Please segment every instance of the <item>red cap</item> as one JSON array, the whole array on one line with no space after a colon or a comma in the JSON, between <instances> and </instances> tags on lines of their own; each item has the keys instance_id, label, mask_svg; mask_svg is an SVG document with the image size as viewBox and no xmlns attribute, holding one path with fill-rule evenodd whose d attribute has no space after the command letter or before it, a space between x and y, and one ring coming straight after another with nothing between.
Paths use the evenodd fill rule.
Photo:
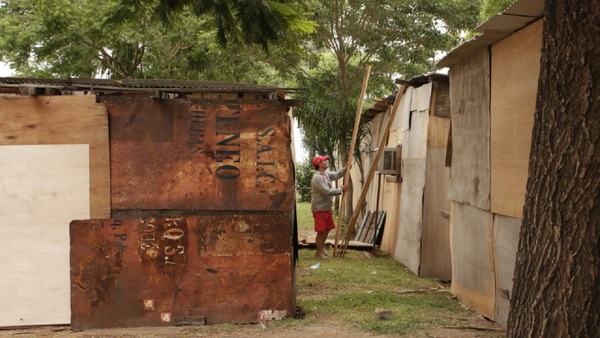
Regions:
<instances>
[{"instance_id":1,"label":"red cap","mask_svg":"<svg viewBox=\"0 0 600 338\"><path fill-rule=\"evenodd\" d=\"M329 157L328 155L322 156L317 155L312 161L312 163L313 167L318 165L319 164L324 161L326 161L330 158Z\"/></svg>"}]
</instances>

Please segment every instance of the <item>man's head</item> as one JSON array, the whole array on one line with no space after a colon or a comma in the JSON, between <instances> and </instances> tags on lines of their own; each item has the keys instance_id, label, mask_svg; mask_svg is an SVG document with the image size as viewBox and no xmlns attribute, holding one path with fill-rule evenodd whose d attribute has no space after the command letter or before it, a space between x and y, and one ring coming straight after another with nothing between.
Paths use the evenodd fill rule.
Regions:
<instances>
[{"instance_id":1,"label":"man's head","mask_svg":"<svg viewBox=\"0 0 600 338\"><path fill-rule=\"evenodd\" d=\"M323 162L324 162L328 161L329 157L328 155L322 156L318 155L313 158L312 163L312 164L316 171L317 170L319 169L319 165Z\"/></svg>"}]
</instances>

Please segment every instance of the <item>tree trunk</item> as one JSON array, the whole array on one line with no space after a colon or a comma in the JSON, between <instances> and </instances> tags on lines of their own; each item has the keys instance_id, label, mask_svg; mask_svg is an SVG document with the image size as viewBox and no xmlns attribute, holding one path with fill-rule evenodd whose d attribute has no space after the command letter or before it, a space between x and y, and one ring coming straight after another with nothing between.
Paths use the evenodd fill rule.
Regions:
<instances>
[{"instance_id":1,"label":"tree trunk","mask_svg":"<svg viewBox=\"0 0 600 338\"><path fill-rule=\"evenodd\" d=\"M600 337L600 80L600 2L580 0L565 1L547 0L545 6L545 17L540 74L529 167L529 178L515 271L508 326L508 337Z\"/></svg>"}]
</instances>

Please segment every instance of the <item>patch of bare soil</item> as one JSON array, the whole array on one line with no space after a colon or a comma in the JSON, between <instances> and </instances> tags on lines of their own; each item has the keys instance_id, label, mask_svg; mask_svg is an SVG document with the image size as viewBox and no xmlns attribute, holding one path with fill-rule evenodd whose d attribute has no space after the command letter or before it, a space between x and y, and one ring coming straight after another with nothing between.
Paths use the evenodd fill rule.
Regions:
<instances>
[{"instance_id":1,"label":"patch of bare soil","mask_svg":"<svg viewBox=\"0 0 600 338\"><path fill-rule=\"evenodd\" d=\"M350 328L340 327L330 323L316 323L300 328L290 328L272 327L267 324L265 328L258 324L229 326L225 328L218 326L186 327L153 327L98 329L79 331L73 331L67 326L54 326L9 330L0 330L0 337L70 337L84 338L89 337L201 337L262 337L285 338L324 337L333 336L337 338L361 338L366 336L375 337L398 337L391 335L377 335L356 331ZM498 325L484 321L468 327L452 328L439 328L425 332L417 332L403 337L411 338L424 337L457 338L502 337L503 335L499 330Z\"/></svg>"}]
</instances>

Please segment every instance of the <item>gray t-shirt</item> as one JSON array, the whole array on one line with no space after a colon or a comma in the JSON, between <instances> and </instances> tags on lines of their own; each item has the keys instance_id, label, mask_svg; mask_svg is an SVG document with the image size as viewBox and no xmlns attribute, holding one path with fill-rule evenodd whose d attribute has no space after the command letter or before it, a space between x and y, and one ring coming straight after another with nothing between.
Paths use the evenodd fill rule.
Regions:
<instances>
[{"instance_id":1,"label":"gray t-shirt","mask_svg":"<svg viewBox=\"0 0 600 338\"><path fill-rule=\"evenodd\" d=\"M327 210L331 210L332 206L332 196L339 195L342 193L342 189L333 188L331 182L340 179L345 173L345 168L337 172L333 172L327 171L323 173L316 171L312 179L311 212Z\"/></svg>"}]
</instances>

